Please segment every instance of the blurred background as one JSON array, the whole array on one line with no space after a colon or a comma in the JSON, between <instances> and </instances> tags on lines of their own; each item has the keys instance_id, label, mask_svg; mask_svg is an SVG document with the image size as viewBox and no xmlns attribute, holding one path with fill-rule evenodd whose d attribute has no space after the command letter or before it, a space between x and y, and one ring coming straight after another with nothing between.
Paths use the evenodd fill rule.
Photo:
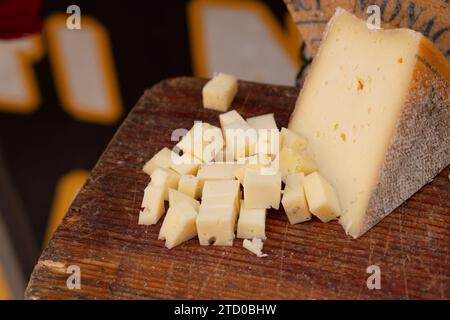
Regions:
<instances>
[{"instance_id":1,"label":"blurred background","mask_svg":"<svg viewBox=\"0 0 450 320\"><path fill-rule=\"evenodd\" d=\"M216 71L227 72L246 80L287 85L294 85L297 72L302 63L299 52L300 36L282 0L222 0L122 1L90 0L85 1L43 0L0 0L0 299L22 298L25 286L36 261L75 196L116 130L145 89L168 77L185 76L209 77ZM77 21L77 7L81 12L81 29L70 29Z\"/></svg>"}]
</instances>

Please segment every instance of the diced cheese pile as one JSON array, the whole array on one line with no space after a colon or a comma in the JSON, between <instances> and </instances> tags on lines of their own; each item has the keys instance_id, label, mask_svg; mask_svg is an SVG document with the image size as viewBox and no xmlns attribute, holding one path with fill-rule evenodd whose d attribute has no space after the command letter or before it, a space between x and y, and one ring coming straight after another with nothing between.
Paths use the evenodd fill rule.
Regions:
<instances>
[{"instance_id":1,"label":"diced cheese pile","mask_svg":"<svg viewBox=\"0 0 450 320\"><path fill-rule=\"evenodd\" d=\"M168 148L164 148L154 155L145 165L143 170L152 177L145 191L138 223L148 225L157 223L165 212L164 200L169 202L168 210L161 227L158 239L165 240L165 246L169 249L198 236L200 245L232 246L235 238L244 239L243 246L260 257L267 256L261 252L266 235L265 229L267 209L278 209L281 202L291 225L310 220L312 214L324 222L337 218L340 213L339 203L335 191L327 181L319 174L317 165L307 152L308 142L296 133L285 128L278 130L273 114L267 114L245 119L235 109L219 115L220 128L207 123L196 122L176 146L183 152L181 156ZM218 84L205 86L204 94L210 93ZM210 105L212 100L203 101ZM220 85L226 85L223 79Z\"/></svg>"}]
</instances>

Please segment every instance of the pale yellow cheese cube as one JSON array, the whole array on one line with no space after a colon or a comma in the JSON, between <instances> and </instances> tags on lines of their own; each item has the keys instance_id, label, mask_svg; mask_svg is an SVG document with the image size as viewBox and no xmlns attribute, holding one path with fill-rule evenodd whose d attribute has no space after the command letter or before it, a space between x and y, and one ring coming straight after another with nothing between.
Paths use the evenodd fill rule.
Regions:
<instances>
[{"instance_id":1,"label":"pale yellow cheese cube","mask_svg":"<svg viewBox=\"0 0 450 320\"><path fill-rule=\"evenodd\" d=\"M164 200L168 200L168 188L170 188L177 189L180 177L180 175L176 172L170 169L159 168L155 168L151 176L151 180L150 185L155 186L163 187L165 190L164 196Z\"/></svg>"},{"instance_id":2,"label":"pale yellow cheese cube","mask_svg":"<svg viewBox=\"0 0 450 320\"><path fill-rule=\"evenodd\" d=\"M161 217L164 213L165 209L164 204L164 196L167 191L166 188L149 184L144 191L144 195L141 206L144 210L140 211L139 217L138 224L147 225L156 224Z\"/></svg>"},{"instance_id":3,"label":"pale yellow cheese cube","mask_svg":"<svg viewBox=\"0 0 450 320\"><path fill-rule=\"evenodd\" d=\"M290 174L303 172L306 175L318 170L318 167L314 160L308 156L305 150L301 151L297 150L285 146L281 149L280 154L279 165L282 176L283 181L285 182L286 176Z\"/></svg>"},{"instance_id":4,"label":"pale yellow cheese cube","mask_svg":"<svg viewBox=\"0 0 450 320\"><path fill-rule=\"evenodd\" d=\"M311 218L311 214L309 210L304 190L304 180L305 178L303 173L295 173L287 176L286 181L286 186L283 193L282 201L281 201L289 221L291 224L295 224L310 220Z\"/></svg>"},{"instance_id":5,"label":"pale yellow cheese cube","mask_svg":"<svg viewBox=\"0 0 450 320\"><path fill-rule=\"evenodd\" d=\"M224 148L224 142L221 129L204 122L198 121L194 125L181 140L176 146L184 152L192 155L196 158L203 162L212 162L217 154Z\"/></svg>"},{"instance_id":6,"label":"pale yellow cheese cube","mask_svg":"<svg viewBox=\"0 0 450 320\"><path fill-rule=\"evenodd\" d=\"M239 195L240 187L238 180L219 180L217 181L206 181L203 188L202 195L202 200L211 197L227 195L232 195L237 197Z\"/></svg>"},{"instance_id":7,"label":"pale yellow cheese cube","mask_svg":"<svg viewBox=\"0 0 450 320\"><path fill-rule=\"evenodd\" d=\"M307 201L309 208L309 210L323 222L326 222L338 218L341 212L338 198L335 190L318 172L314 172L305 177L304 186Z\"/></svg>"},{"instance_id":8,"label":"pale yellow cheese cube","mask_svg":"<svg viewBox=\"0 0 450 320\"><path fill-rule=\"evenodd\" d=\"M199 213L197 217L196 223L200 245L208 245L212 244L220 246L232 246L235 235L236 216L233 207L217 208L206 208L200 207Z\"/></svg>"},{"instance_id":9,"label":"pale yellow cheese cube","mask_svg":"<svg viewBox=\"0 0 450 320\"><path fill-rule=\"evenodd\" d=\"M181 203L187 203L191 205L195 210L197 213L200 205L200 202L189 196L177 190L169 188L168 190L169 198L169 206L172 207L176 206Z\"/></svg>"},{"instance_id":10,"label":"pale yellow cheese cube","mask_svg":"<svg viewBox=\"0 0 450 320\"><path fill-rule=\"evenodd\" d=\"M172 169L181 175L196 175L199 167L202 162L202 161L197 158L194 156L186 152L184 152L182 156L180 156L174 153L172 164L170 166L171 170Z\"/></svg>"},{"instance_id":11,"label":"pale yellow cheese cube","mask_svg":"<svg viewBox=\"0 0 450 320\"><path fill-rule=\"evenodd\" d=\"M237 225L237 238L266 238L265 231L266 213L266 209L246 209L242 200L241 201L239 217Z\"/></svg>"},{"instance_id":12,"label":"pale yellow cheese cube","mask_svg":"<svg viewBox=\"0 0 450 320\"><path fill-rule=\"evenodd\" d=\"M245 126L246 122L242 116L235 110L232 110L230 111L219 115L219 118L220 124L222 128L223 129L229 125L236 122L241 124Z\"/></svg>"},{"instance_id":13,"label":"pale yellow cheese cube","mask_svg":"<svg viewBox=\"0 0 450 320\"><path fill-rule=\"evenodd\" d=\"M146 163L143 168L143 171L149 175L151 175L153 172L157 167L164 168L168 168L171 166L172 162L172 155L174 154L171 150L166 147L162 149L157 153L148 161Z\"/></svg>"},{"instance_id":14,"label":"pale yellow cheese cube","mask_svg":"<svg viewBox=\"0 0 450 320\"><path fill-rule=\"evenodd\" d=\"M257 130L250 127L247 123L234 122L229 124L223 128L223 133L225 141L226 149L233 155L235 160L244 157L255 154L258 142L258 134Z\"/></svg>"},{"instance_id":15,"label":"pale yellow cheese cube","mask_svg":"<svg viewBox=\"0 0 450 320\"><path fill-rule=\"evenodd\" d=\"M283 127L281 130L280 135L280 144L281 148L285 147L298 151L303 151L307 149L307 143L306 139L301 136L297 133L289 129Z\"/></svg>"},{"instance_id":16,"label":"pale yellow cheese cube","mask_svg":"<svg viewBox=\"0 0 450 320\"><path fill-rule=\"evenodd\" d=\"M158 239L165 240L165 246L170 249L180 244L193 238L197 235L196 221L197 217L197 212L193 209L191 205L185 202L183 202L175 206L169 208L162 225L159 234Z\"/></svg>"},{"instance_id":17,"label":"pale yellow cheese cube","mask_svg":"<svg viewBox=\"0 0 450 320\"><path fill-rule=\"evenodd\" d=\"M199 178L196 177L192 175L182 175L180 178L178 186L178 190L195 199L199 199L201 197L202 191L202 186Z\"/></svg>"},{"instance_id":18,"label":"pale yellow cheese cube","mask_svg":"<svg viewBox=\"0 0 450 320\"><path fill-rule=\"evenodd\" d=\"M274 113L269 113L271 114L267 114L253 117L249 118L246 119L247 122L252 128L257 129L273 129L278 130L278 128L276 122L274 118Z\"/></svg>"},{"instance_id":19,"label":"pale yellow cheese cube","mask_svg":"<svg viewBox=\"0 0 450 320\"><path fill-rule=\"evenodd\" d=\"M281 174L279 173L268 175L263 175L259 173L246 170L244 178L244 203L246 208L253 209L260 209L271 208L278 209L279 207L281 195Z\"/></svg>"},{"instance_id":20,"label":"pale yellow cheese cube","mask_svg":"<svg viewBox=\"0 0 450 320\"><path fill-rule=\"evenodd\" d=\"M216 110L224 112L228 110L236 94L238 89L238 85L237 78L231 75L220 73L215 75L211 80L207 82L202 91L203 99L203 104L204 108Z\"/></svg>"},{"instance_id":21,"label":"pale yellow cheese cube","mask_svg":"<svg viewBox=\"0 0 450 320\"><path fill-rule=\"evenodd\" d=\"M197 178L203 183L206 181L215 180L231 180L235 178L235 172L237 168L238 168L236 164L218 163L214 163L210 164L202 164L197 174Z\"/></svg>"}]
</instances>

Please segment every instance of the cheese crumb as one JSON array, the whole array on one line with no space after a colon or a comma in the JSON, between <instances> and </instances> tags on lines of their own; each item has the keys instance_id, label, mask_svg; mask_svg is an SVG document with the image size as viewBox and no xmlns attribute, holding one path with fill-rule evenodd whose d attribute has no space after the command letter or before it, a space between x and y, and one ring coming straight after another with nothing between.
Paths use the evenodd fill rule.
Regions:
<instances>
[{"instance_id":1,"label":"cheese crumb","mask_svg":"<svg viewBox=\"0 0 450 320\"><path fill-rule=\"evenodd\" d=\"M263 243L261 239L257 238L253 238L251 241L247 239L246 238L243 242L243 247L253 253L259 258L269 256L266 254L262 253L263 245Z\"/></svg>"}]
</instances>

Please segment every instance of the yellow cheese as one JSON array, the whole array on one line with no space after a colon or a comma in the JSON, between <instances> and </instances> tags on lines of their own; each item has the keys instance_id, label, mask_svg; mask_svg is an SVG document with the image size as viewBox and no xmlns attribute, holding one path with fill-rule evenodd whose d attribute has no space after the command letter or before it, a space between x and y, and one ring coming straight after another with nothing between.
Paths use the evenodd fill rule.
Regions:
<instances>
[{"instance_id":1,"label":"yellow cheese","mask_svg":"<svg viewBox=\"0 0 450 320\"><path fill-rule=\"evenodd\" d=\"M243 247L253 253L258 257L261 258L261 257L265 257L268 255L262 253L263 245L263 243L261 239L257 238L253 238L251 241L247 239L244 239L243 242Z\"/></svg>"},{"instance_id":2,"label":"yellow cheese","mask_svg":"<svg viewBox=\"0 0 450 320\"><path fill-rule=\"evenodd\" d=\"M143 171L150 175L152 174L154 170L158 167L163 168L168 168L171 166L172 162L172 156L173 152L169 149L165 147L155 154L151 159L147 161L143 168Z\"/></svg>"},{"instance_id":3,"label":"yellow cheese","mask_svg":"<svg viewBox=\"0 0 450 320\"><path fill-rule=\"evenodd\" d=\"M180 244L193 238L197 235L196 221L197 217L197 213L189 203L183 202L169 208L161 227L158 239L165 240L165 246L170 249Z\"/></svg>"},{"instance_id":4,"label":"yellow cheese","mask_svg":"<svg viewBox=\"0 0 450 320\"><path fill-rule=\"evenodd\" d=\"M203 98L203 104L204 108L216 110L221 111L226 111L230 106L237 92L238 87L237 78L233 76L221 73L219 73L212 78L203 88L202 92Z\"/></svg>"},{"instance_id":5,"label":"yellow cheese","mask_svg":"<svg viewBox=\"0 0 450 320\"><path fill-rule=\"evenodd\" d=\"M184 152L192 155L196 158L204 162L212 162L217 153L218 153L224 148L224 142L221 129L204 122L196 122L192 128L187 133L176 146Z\"/></svg>"},{"instance_id":6,"label":"yellow cheese","mask_svg":"<svg viewBox=\"0 0 450 320\"><path fill-rule=\"evenodd\" d=\"M162 187L165 191L164 196L164 200L168 200L168 189L170 188L177 189L180 177L180 175L176 172L170 169L156 168L153 172L151 176L151 180L150 184L153 186L157 186Z\"/></svg>"},{"instance_id":7,"label":"yellow cheese","mask_svg":"<svg viewBox=\"0 0 450 320\"><path fill-rule=\"evenodd\" d=\"M339 202L338 198L334 189L318 172L315 172L305 177L304 184L304 189L308 206L310 211L324 223L337 218L341 213Z\"/></svg>"},{"instance_id":8,"label":"yellow cheese","mask_svg":"<svg viewBox=\"0 0 450 320\"><path fill-rule=\"evenodd\" d=\"M297 133L293 131L283 127L280 132L280 146L281 148L286 147L294 150L299 152L307 149L307 143L306 139L301 136Z\"/></svg>"},{"instance_id":9,"label":"yellow cheese","mask_svg":"<svg viewBox=\"0 0 450 320\"><path fill-rule=\"evenodd\" d=\"M171 150L165 147L156 154L144 165L143 170L145 172L150 176L157 167L166 169L170 168L179 173L180 174L196 174L201 161L193 156L187 153L183 154L181 157L177 154Z\"/></svg>"},{"instance_id":10,"label":"yellow cheese","mask_svg":"<svg viewBox=\"0 0 450 320\"><path fill-rule=\"evenodd\" d=\"M235 177L235 172L239 166L237 164L219 163L215 163L211 164L202 164L198 172L197 177L201 182L202 185L205 181L220 180L233 180Z\"/></svg>"},{"instance_id":11,"label":"yellow cheese","mask_svg":"<svg viewBox=\"0 0 450 320\"><path fill-rule=\"evenodd\" d=\"M246 119L247 123L253 128L258 130L259 129L271 129L278 130L278 128L274 118L274 114L272 112L271 114L267 114L253 117L249 118Z\"/></svg>"},{"instance_id":12,"label":"yellow cheese","mask_svg":"<svg viewBox=\"0 0 450 320\"><path fill-rule=\"evenodd\" d=\"M196 223L200 245L207 245L212 244L222 246L232 246L235 235L234 235L236 220L236 215L233 206L218 208L211 208L207 207L205 208L201 206L199 212Z\"/></svg>"},{"instance_id":13,"label":"yellow cheese","mask_svg":"<svg viewBox=\"0 0 450 320\"><path fill-rule=\"evenodd\" d=\"M200 205L200 202L189 196L177 190L170 188L168 189L169 199L169 205L170 207L174 207L181 203L187 203L191 205L195 210L197 213Z\"/></svg>"},{"instance_id":14,"label":"yellow cheese","mask_svg":"<svg viewBox=\"0 0 450 320\"><path fill-rule=\"evenodd\" d=\"M244 178L244 199L245 207L251 209L265 209L271 208L278 209L281 195L281 175L280 173L268 175L263 175L257 172L250 171L246 171Z\"/></svg>"},{"instance_id":15,"label":"yellow cheese","mask_svg":"<svg viewBox=\"0 0 450 320\"><path fill-rule=\"evenodd\" d=\"M266 209L249 209L245 208L242 200L241 200L239 217L237 225L237 238L260 238L265 239L266 237L265 231L266 213Z\"/></svg>"},{"instance_id":16,"label":"yellow cheese","mask_svg":"<svg viewBox=\"0 0 450 320\"><path fill-rule=\"evenodd\" d=\"M203 188L202 200L209 197L219 196L226 195L232 195L239 196L239 182L236 180L224 180L222 181L206 181Z\"/></svg>"},{"instance_id":17,"label":"yellow cheese","mask_svg":"<svg viewBox=\"0 0 450 320\"><path fill-rule=\"evenodd\" d=\"M300 173L309 174L313 172L318 170L318 167L314 160L310 158L307 154L305 149L301 150L291 148L285 145L282 148L280 152L280 163L279 161L280 170L282 174L282 178L284 182L289 174Z\"/></svg>"},{"instance_id":18,"label":"yellow cheese","mask_svg":"<svg viewBox=\"0 0 450 320\"><path fill-rule=\"evenodd\" d=\"M138 223L139 224L147 225L156 224L163 214L165 209L164 204L164 197L168 190L164 187L156 186L149 184L144 191L144 195L141 206L144 210L140 211Z\"/></svg>"},{"instance_id":19,"label":"yellow cheese","mask_svg":"<svg viewBox=\"0 0 450 320\"><path fill-rule=\"evenodd\" d=\"M199 199L201 197L202 191L202 186L199 178L196 177L192 175L182 175L180 178L178 186L178 190L195 199Z\"/></svg>"},{"instance_id":20,"label":"yellow cheese","mask_svg":"<svg viewBox=\"0 0 450 320\"><path fill-rule=\"evenodd\" d=\"M223 128L223 133L225 138L225 142L226 148L230 154L232 154L235 160L244 157L255 154L258 140L257 130L250 127L247 123L233 122Z\"/></svg>"},{"instance_id":21,"label":"yellow cheese","mask_svg":"<svg viewBox=\"0 0 450 320\"><path fill-rule=\"evenodd\" d=\"M222 129L224 129L229 125L233 123L239 123L245 126L246 122L242 116L235 110L232 110L225 113L220 114L219 117L220 124Z\"/></svg>"},{"instance_id":22,"label":"yellow cheese","mask_svg":"<svg viewBox=\"0 0 450 320\"><path fill-rule=\"evenodd\" d=\"M289 221L291 224L295 224L310 220L311 218L311 214L309 210L305 194L304 187L304 178L305 178L303 173L295 173L287 176L286 181L286 186L284 190L282 199L281 201Z\"/></svg>"},{"instance_id":23,"label":"yellow cheese","mask_svg":"<svg viewBox=\"0 0 450 320\"><path fill-rule=\"evenodd\" d=\"M431 42L419 33L408 29L369 30L364 22L339 8L327 27L318 53L314 59L289 124L289 128L305 137L312 157L317 163L321 173L336 190L342 207L340 221L347 233L354 237L359 237L412 195L450 163L449 114L449 100L450 64Z\"/></svg>"}]
</instances>

